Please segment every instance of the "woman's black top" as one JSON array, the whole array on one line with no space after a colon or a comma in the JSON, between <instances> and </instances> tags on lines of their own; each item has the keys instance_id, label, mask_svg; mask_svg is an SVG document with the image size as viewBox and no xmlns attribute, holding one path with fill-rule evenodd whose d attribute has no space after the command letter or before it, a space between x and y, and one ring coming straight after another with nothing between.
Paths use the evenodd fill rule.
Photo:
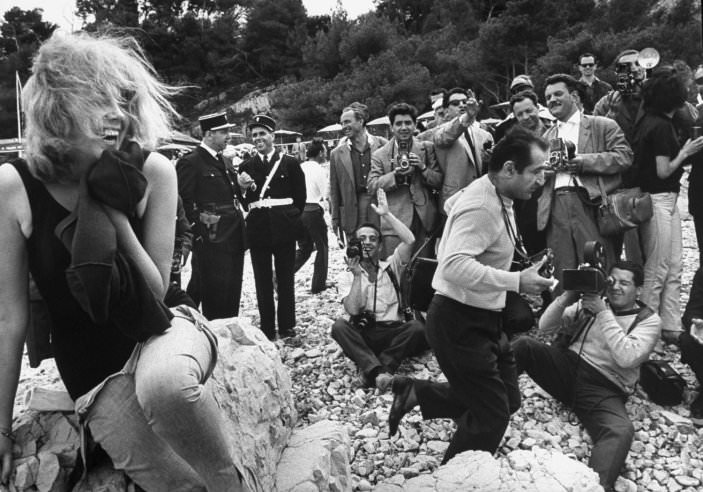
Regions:
<instances>
[{"instance_id":1,"label":"woman's black top","mask_svg":"<svg viewBox=\"0 0 703 492\"><path fill-rule=\"evenodd\" d=\"M656 167L656 156L668 156L672 161L678 154L680 149L675 128L671 119L665 116L647 112L638 123L635 130L634 143L634 157L633 168L637 170L637 184L644 191L651 193L679 192L680 186L679 182L684 169L680 166L668 177L663 179L658 177Z\"/></svg>"},{"instance_id":2,"label":"woman's black top","mask_svg":"<svg viewBox=\"0 0 703 492\"><path fill-rule=\"evenodd\" d=\"M64 270L70 265L70 253L54 233L57 224L69 215L69 211L56 202L42 183L31 175L26 163L22 160L17 160L12 163L22 178L31 206L33 230L27 242L29 270L46 304L52 320L51 341L58 370L71 397L75 399L89 391L108 376L121 370L137 343L124 335L109 321L103 325L94 324L69 292ZM133 227L139 232L139 223L133 222Z\"/></svg>"}]
</instances>

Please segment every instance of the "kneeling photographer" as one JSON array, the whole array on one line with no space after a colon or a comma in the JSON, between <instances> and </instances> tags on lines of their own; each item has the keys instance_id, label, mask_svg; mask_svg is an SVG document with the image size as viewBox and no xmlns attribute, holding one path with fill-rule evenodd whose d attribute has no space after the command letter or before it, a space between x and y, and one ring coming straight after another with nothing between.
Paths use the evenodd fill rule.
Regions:
<instances>
[{"instance_id":1,"label":"kneeling photographer","mask_svg":"<svg viewBox=\"0 0 703 492\"><path fill-rule=\"evenodd\" d=\"M601 484L607 492L612 490L629 451L634 432L633 426L627 414L625 403L639 378L639 366L648 359L660 335L661 321L658 315L637 300L643 284L643 271L641 266L633 262L619 261L612 266L606 278L601 260L586 259L588 263L577 270L564 271L564 293L552 302L543 315L539 324L540 332L550 333L559 332L557 339L550 345L525 336L517 339L512 343L519 374L524 370L538 384L555 398L572 409L588 432L594 444L588 465L599 474ZM598 244L591 242L585 248L598 252Z\"/></svg>"},{"instance_id":2,"label":"kneeling photographer","mask_svg":"<svg viewBox=\"0 0 703 492\"><path fill-rule=\"evenodd\" d=\"M392 374L404 358L418 354L430 348L425 338L423 322L412 320L403 305L400 290L399 281L402 272L410 258L415 238L410 230L389 211L386 195L383 189L377 191L378 206L371 205L386 226L390 227L399 238L401 242L385 261L379 260L382 234L374 224L363 224L355 231L353 239L349 241L345 260L354 277L349 294L343 299L343 306L351 318L338 318L332 327L331 336L342 348L345 354L356 363L359 368L362 385L386 391L392 380Z\"/></svg>"}]
</instances>

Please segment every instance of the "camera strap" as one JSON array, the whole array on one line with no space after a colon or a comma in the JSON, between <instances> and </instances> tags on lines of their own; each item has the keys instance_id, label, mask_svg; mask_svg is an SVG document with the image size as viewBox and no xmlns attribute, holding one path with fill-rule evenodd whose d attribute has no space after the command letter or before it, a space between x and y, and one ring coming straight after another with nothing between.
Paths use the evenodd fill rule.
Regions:
<instances>
[{"instance_id":1,"label":"camera strap","mask_svg":"<svg viewBox=\"0 0 703 492\"><path fill-rule=\"evenodd\" d=\"M503 221L508 235L516 253L524 260L529 261L529 256L527 252L518 227L517 222L511 223L509 214L502 198L497 189L496 188L496 194L500 204Z\"/></svg>"},{"instance_id":2,"label":"camera strap","mask_svg":"<svg viewBox=\"0 0 703 492\"><path fill-rule=\"evenodd\" d=\"M400 315L404 315L405 313L409 312L409 307L405 304L405 300L403 295L397 278L390 265L386 270L387 273L396 292L397 297L399 302L398 311Z\"/></svg>"}]
</instances>

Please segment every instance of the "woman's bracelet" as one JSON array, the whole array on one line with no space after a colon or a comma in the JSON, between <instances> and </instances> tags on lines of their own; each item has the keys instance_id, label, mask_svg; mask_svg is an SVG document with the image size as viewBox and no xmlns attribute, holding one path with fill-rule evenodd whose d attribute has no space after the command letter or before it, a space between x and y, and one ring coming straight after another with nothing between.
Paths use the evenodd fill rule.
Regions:
<instances>
[{"instance_id":1,"label":"woman's bracelet","mask_svg":"<svg viewBox=\"0 0 703 492\"><path fill-rule=\"evenodd\" d=\"M14 443L15 441L15 436L11 431L10 429L4 428L0 428L0 436L6 437Z\"/></svg>"}]
</instances>

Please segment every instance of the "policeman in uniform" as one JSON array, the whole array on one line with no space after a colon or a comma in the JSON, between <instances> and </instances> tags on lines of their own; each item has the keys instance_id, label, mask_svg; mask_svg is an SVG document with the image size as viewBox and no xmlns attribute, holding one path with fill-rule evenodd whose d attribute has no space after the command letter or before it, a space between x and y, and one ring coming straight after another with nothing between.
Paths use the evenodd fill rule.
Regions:
<instances>
[{"instance_id":1,"label":"policeman in uniform","mask_svg":"<svg viewBox=\"0 0 703 492\"><path fill-rule=\"evenodd\" d=\"M271 341L276 335L275 322L276 308L274 304L272 257L276 275L278 298L278 331L281 338L295 336L294 266L295 262L296 242L303 234L301 215L306 203L306 188L304 174L297 159L293 156L281 153L273 147L275 120L265 115L256 115L248 125L256 151L252 157L239 166L239 183L243 198L243 203L249 212L246 220L248 241L255 280L257 298L262 330Z\"/></svg>"},{"instance_id":2,"label":"policeman in uniform","mask_svg":"<svg viewBox=\"0 0 703 492\"><path fill-rule=\"evenodd\" d=\"M236 317L239 311L245 247L244 221L239 202L241 197L237 181L237 172L231 165L227 165L221 155L229 139L229 130L233 125L228 123L224 112L200 117L199 121L203 136L201 144L194 150L179 160L176 166L178 177L179 193L182 199L188 220L193 224L194 239L192 257L192 275L186 291L197 304L202 303L202 313L209 319Z\"/></svg>"}]
</instances>

